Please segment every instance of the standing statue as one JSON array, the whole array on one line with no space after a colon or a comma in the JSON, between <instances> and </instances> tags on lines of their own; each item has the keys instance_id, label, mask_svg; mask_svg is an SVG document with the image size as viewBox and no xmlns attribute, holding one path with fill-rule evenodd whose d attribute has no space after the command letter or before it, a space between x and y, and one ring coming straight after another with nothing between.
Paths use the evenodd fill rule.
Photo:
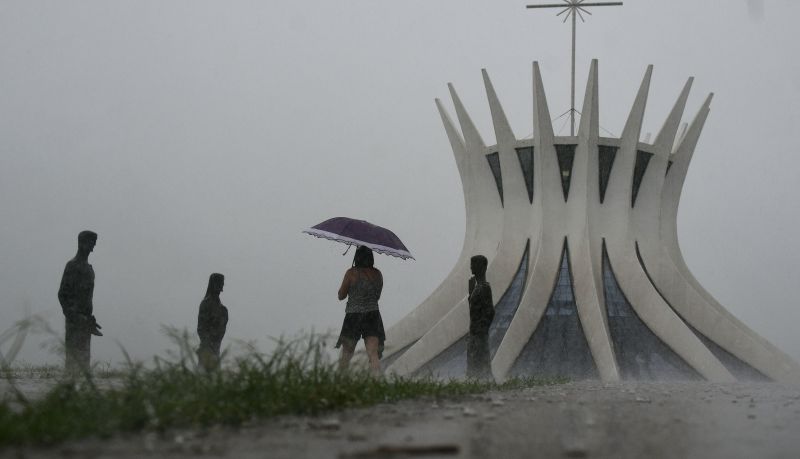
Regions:
<instances>
[{"instance_id":1,"label":"standing statue","mask_svg":"<svg viewBox=\"0 0 800 459\"><path fill-rule=\"evenodd\" d=\"M88 372L90 367L90 345L91 335L103 336L93 314L93 294L95 275L92 265L88 261L88 257L95 247L97 239L97 234L91 231L81 231L78 236L78 251L74 258L68 261L65 267L58 293L58 297L65 319L65 370L70 373Z\"/></svg>"},{"instance_id":2,"label":"standing statue","mask_svg":"<svg viewBox=\"0 0 800 459\"><path fill-rule=\"evenodd\" d=\"M225 334L228 321L228 309L221 303L220 296L224 286L224 275L217 273L210 274L206 295L199 308L197 331L200 338L200 344L197 354L200 365L207 371L213 371L219 367L221 342Z\"/></svg>"},{"instance_id":3,"label":"standing statue","mask_svg":"<svg viewBox=\"0 0 800 459\"><path fill-rule=\"evenodd\" d=\"M468 288L469 294L468 298L470 315L470 322L467 346L467 378L487 379L491 377L489 347L489 330L494 317L494 306L490 284L486 281L487 259L482 254L471 257L470 266L473 277L469 278Z\"/></svg>"}]
</instances>

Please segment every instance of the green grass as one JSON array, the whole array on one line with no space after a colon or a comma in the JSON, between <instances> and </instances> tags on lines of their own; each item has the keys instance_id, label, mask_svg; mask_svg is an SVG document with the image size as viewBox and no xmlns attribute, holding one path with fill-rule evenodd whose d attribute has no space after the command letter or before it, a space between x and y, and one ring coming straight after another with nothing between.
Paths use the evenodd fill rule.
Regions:
<instances>
[{"instance_id":1,"label":"green grass","mask_svg":"<svg viewBox=\"0 0 800 459\"><path fill-rule=\"evenodd\" d=\"M67 440L93 436L106 437L117 433L147 430L161 430L177 427L200 427L218 424L236 426L249 421L287 414L316 415L330 411L419 397L446 397L556 383L563 381L513 380L501 385L476 381L445 381L394 377L372 378L365 370L339 371L327 356L320 340L312 338L301 341L280 342L275 351L267 356L252 349L245 355L234 359L223 369L210 373L197 370L186 341L177 358L169 360L158 358L152 367L131 363L118 374L119 383L110 388L99 389L91 376L61 381L43 398L28 401L19 393L10 392L0 403L0 445L53 444Z\"/></svg>"}]
</instances>

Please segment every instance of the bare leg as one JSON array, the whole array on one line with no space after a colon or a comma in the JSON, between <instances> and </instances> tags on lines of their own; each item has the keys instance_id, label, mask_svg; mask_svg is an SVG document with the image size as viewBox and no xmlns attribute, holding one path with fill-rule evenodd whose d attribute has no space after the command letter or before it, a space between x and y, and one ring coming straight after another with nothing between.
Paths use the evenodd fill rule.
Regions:
<instances>
[{"instance_id":1,"label":"bare leg","mask_svg":"<svg viewBox=\"0 0 800 459\"><path fill-rule=\"evenodd\" d=\"M381 374L380 361L378 355L379 341L378 337L371 336L364 338L366 350L368 355L370 368L371 373L375 376L379 376Z\"/></svg>"},{"instance_id":2,"label":"bare leg","mask_svg":"<svg viewBox=\"0 0 800 459\"><path fill-rule=\"evenodd\" d=\"M339 371L345 370L348 368L350 360L352 359L355 349L355 343L348 339L342 337L341 345L341 349L339 361Z\"/></svg>"}]
</instances>

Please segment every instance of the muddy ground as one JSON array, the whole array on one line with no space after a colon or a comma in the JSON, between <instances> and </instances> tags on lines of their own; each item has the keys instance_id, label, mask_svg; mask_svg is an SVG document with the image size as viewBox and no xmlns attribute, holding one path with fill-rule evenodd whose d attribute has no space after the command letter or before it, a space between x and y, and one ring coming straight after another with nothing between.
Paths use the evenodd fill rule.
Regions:
<instances>
[{"instance_id":1,"label":"muddy ground","mask_svg":"<svg viewBox=\"0 0 800 459\"><path fill-rule=\"evenodd\" d=\"M237 429L177 430L159 435L153 433L126 435L108 440L88 439L51 448L0 449L0 457L41 458L113 458L192 457L196 456L234 458L377 458L382 457L471 458L800 458L800 388L770 384L624 383L579 382L562 385L441 400L423 399L333 413L320 417L286 417L257 422Z\"/></svg>"}]
</instances>

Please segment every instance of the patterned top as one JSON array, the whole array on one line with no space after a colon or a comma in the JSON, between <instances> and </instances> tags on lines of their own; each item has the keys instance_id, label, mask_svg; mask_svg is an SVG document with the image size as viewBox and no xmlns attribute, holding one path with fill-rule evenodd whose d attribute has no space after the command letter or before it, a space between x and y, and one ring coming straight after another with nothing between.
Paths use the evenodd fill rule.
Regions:
<instances>
[{"instance_id":1,"label":"patterned top","mask_svg":"<svg viewBox=\"0 0 800 459\"><path fill-rule=\"evenodd\" d=\"M382 286L378 281L374 281L362 274L359 268L355 268L357 277L355 281L350 283L348 291L348 299L345 311L347 313L362 313L379 310L378 302L381 292Z\"/></svg>"}]
</instances>

